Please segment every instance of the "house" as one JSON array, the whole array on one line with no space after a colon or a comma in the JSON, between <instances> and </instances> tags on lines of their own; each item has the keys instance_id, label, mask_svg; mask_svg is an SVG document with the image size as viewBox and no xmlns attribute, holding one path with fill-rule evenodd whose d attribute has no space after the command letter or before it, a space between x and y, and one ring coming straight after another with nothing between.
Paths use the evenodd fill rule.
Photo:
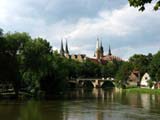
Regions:
<instances>
[{"instance_id":1,"label":"house","mask_svg":"<svg viewBox=\"0 0 160 120\"><path fill-rule=\"evenodd\" d=\"M140 84L141 87L145 87L149 88L149 83L147 82L151 79L149 74L147 73L145 73L142 78Z\"/></svg>"},{"instance_id":2,"label":"house","mask_svg":"<svg viewBox=\"0 0 160 120\"><path fill-rule=\"evenodd\" d=\"M155 89L160 89L160 81L159 81L155 83L154 86Z\"/></svg>"},{"instance_id":3,"label":"house","mask_svg":"<svg viewBox=\"0 0 160 120\"><path fill-rule=\"evenodd\" d=\"M132 72L130 76L129 75L129 80L127 82L128 85L131 86L139 86L140 80L140 72L135 70L133 71Z\"/></svg>"}]
</instances>

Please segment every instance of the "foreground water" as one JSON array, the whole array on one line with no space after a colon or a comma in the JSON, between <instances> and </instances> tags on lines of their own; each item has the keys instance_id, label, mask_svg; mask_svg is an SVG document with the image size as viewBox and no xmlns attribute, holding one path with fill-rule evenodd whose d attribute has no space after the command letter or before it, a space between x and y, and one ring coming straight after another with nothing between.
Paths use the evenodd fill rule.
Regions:
<instances>
[{"instance_id":1,"label":"foreground water","mask_svg":"<svg viewBox=\"0 0 160 120\"><path fill-rule=\"evenodd\" d=\"M79 89L72 92L67 93L67 94L63 100L54 100L46 101L48 100L38 101L34 100L24 101L16 101L6 100L0 101L0 120L160 120L160 95L154 94L129 93L123 92L115 89L109 90L96 89L90 90Z\"/></svg>"}]
</instances>

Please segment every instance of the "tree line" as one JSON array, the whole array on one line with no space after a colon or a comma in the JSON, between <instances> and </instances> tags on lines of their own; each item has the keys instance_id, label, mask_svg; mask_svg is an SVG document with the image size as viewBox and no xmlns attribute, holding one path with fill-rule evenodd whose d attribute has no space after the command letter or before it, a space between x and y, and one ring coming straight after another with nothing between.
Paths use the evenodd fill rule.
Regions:
<instances>
[{"instance_id":1,"label":"tree line","mask_svg":"<svg viewBox=\"0 0 160 120\"><path fill-rule=\"evenodd\" d=\"M130 75L133 70L139 70L142 76L145 72L149 72L152 78L152 80L156 81L160 80L160 51L154 55L150 54L146 55L136 54L129 58L129 61L120 61L122 62L116 61L108 62L104 65L100 64L96 64L88 60L84 61L85 62L80 62L60 56L57 51L52 51L52 47L48 41L40 37L36 38L32 38L29 34L25 33L18 33L20 32L10 33L10 32L3 34L3 30L1 28L0 33L0 85L9 84L13 86L14 90L16 96L18 96L19 92L26 92L36 96L43 93L45 95L54 95L60 93L64 91L69 87L68 80L76 80L76 78L115 78L117 81L117 83L123 84L123 82L128 80L128 76Z\"/></svg>"},{"instance_id":2,"label":"tree line","mask_svg":"<svg viewBox=\"0 0 160 120\"><path fill-rule=\"evenodd\" d=\"M128 79L128 75L130 75L133 70L136 70L140 72L140 80L146 72L149 73L150 77L151 77L151 81L156 81L156 82L160 81L160 51L157 52L157 53L153 55L150 53L147 55L140 54L136 54L130 57L128 62L124 62L120 68L120 69L116 76L117 78L117 79L125 81Z\"/></svg>"}]
</instances>

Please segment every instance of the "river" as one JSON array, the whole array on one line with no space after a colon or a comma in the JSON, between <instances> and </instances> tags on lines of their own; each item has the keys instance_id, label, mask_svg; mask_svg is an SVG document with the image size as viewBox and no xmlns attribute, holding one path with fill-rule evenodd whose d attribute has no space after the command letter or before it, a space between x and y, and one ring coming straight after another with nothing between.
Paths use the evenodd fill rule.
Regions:
<instances>
[{"instance_id":1,"label":"river","mask_svg":"<svg viewBox=\"0 0 160 120\"><path fill-rule=\"evenodd\" d=\"M1 100L0 103L0 120L160 120L160 95L154 94L129 93L123 92L121 90L115 89L105 90L99 89L87 90L83 89L79 89L71 92L68 92L63 99L49 100L28 100L24 101L10 100Z\"/></svg>"}]
</instances>

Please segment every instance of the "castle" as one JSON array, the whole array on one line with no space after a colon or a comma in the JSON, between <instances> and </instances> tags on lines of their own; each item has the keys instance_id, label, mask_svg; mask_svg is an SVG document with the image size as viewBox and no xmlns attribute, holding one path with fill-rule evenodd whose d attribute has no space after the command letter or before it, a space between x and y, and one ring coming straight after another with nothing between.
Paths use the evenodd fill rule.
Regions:
<instances>
[{"instance_id":1,"label":"castle","mask_svg":"<svg viewBox=\"0 0 160 120\"><path fill-rule=\"evenodd\" d=\"M88 57L84 54L74 54L70 55L68 48L68 44L66 39L65 50L64 49L63 44L63 40L61 40L61 43L60 54L62 57L66 57L66 58L75 60L81 62L87 61L85 60L91 61L98 64L104 64L109 61L122 61L122 59L116 56L112 55L110 45L109 47L108 54L106 55L104 55L103 44L102 46L102 41L101 41L98 39L97 38L96 49L94 55L94 57L93 58L89 57Z\"/></svg>"}]
</instances>

